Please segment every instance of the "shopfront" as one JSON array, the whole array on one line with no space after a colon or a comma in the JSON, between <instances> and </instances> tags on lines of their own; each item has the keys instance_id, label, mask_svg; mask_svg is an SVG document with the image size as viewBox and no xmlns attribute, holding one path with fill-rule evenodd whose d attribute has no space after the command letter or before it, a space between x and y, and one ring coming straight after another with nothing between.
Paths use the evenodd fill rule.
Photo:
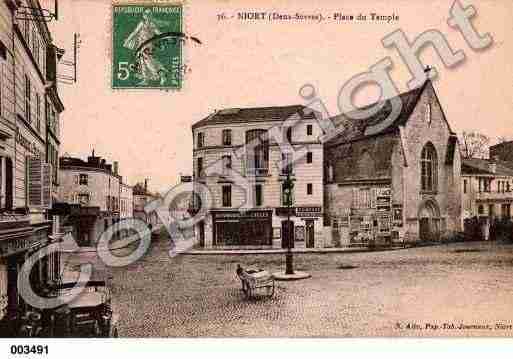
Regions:
<instances>
[{"instance_id":1,"label":"shopfront","mask_svg":"<svg viewBox=\"0 0 513 359\"><path fill-rule=\"evenodd\" d=\"M263 210L261 211L228 211L212 212L214 236L213 243L216 246L245 245L252 246L272 245L272 210Z\"/></svg>"},{"instance_id":2,"label":"shopfront","mask_svg":"<svg viewBox=\"0 0 513 359\"><path fill-rule=\"evenodd\" d=\"M296 247L295 242L300 242L302 247L313 248L316 246L316 239L319 240L321 235L320 230L322 226L322 206L298 206L296 207L280 207L276 208L276 215L280 221L279 230L275 230L275 233L280 233L282 248L287 248L288 245L287 240L290 232L292 236L291 248ZM290 216L290 222L287 221Z\"/></svg>"},{"instance_id":3,"label":"shopfront","mask_svg":"<svg viewBox=\"0 0 513 359\"><path fill-rule=\"evenodd\" d=\"M16 334L20 318L24 312L30 309L20 295L18 287L18 276L27 258L44 246L48 245L48 237L50 226L41 224L37 226L30 225L28 217L24 216L18 220L0 221L0 303L1 307L0 326L0 336L10 336ZM59 259L54 255L46 257L36 263L30 275L30 282L33 290L40 295L44 295L44 290L48 281L55 275L59 276L57 264Z\"/></svg>"}]
</instances>

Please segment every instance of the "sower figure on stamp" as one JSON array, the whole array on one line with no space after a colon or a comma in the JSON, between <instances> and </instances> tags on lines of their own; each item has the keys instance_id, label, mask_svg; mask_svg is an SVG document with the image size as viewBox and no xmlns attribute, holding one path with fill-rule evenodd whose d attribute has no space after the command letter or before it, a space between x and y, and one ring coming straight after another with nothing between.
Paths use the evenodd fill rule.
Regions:
<instances>
[{"instance_id":1,"label":"sower figure on stamp","mask_svg":"<svg viewBox=\"0 0 513 359\"><path fill-rule=\"evenodd\" d=\"M138 55L137 54L138 70L135 77L142 79L140 85L146 85L150 80L155 81L159 81L161 85L164 85L167 79L166 74L168 70L154 57L153 50L153 45L151 41L143 46ZM150 9L146 9L143 13L142 20L130 34L124 42L123 46L131 50L135 51L144 43L148 40L162 33L159 29L157 25L164 26L169 24L167 22L153 18Z\"/></svg>"}]
</instances>

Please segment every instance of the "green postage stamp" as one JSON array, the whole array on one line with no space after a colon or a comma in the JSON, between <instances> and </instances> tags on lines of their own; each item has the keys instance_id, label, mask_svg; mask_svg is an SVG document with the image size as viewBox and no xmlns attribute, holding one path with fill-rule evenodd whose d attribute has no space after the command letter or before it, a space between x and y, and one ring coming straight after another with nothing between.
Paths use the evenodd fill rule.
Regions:
<instances>
[{"instance_id":1,"label":"green postage stamp","mask_svg":"<svg viewBox=\"0 0 513 359\"><path fill-rule=\"evenodd\" d=\"M112 87L116 89L128 88L178 89L182 88L182 42L179 37L182 32L183 21L182 6L178 4L142 4L138 5L132 4L122 4L113 6Z\"/></svg>"}]
</instances>

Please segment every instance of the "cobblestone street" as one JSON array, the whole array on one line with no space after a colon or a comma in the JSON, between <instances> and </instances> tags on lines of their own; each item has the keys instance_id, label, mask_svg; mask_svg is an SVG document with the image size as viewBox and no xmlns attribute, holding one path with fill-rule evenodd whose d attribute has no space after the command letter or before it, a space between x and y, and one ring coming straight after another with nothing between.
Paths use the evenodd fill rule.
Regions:
<instances>
[{"instance_id":1,"label":"cobblestone street","mask_svg":"<svg viewBox=\"0 0 513 359\"><path fill-rule=\"evenodd\" d=\"M513 336L513 330L506 328L497 329L496 324L513 325L513 246L493 243L470 243L445 245L384 252L362 253L295 254L295 269L311 272L311 279L294 282L277 282L275 297L248 301L244 299L235 270L237 264L259 267L273 271L282 269L283 255L183 255L169 259L167 241L156 241L146 257L128 267L113 269L113 299L120 318L119 328L120 336L162 337L279 336L301 337L308 336L352 337L357 336ZM477 330L476 325L490 326ZM461 324L471 327L458 328Z\"/></svg>"}]
</instances>

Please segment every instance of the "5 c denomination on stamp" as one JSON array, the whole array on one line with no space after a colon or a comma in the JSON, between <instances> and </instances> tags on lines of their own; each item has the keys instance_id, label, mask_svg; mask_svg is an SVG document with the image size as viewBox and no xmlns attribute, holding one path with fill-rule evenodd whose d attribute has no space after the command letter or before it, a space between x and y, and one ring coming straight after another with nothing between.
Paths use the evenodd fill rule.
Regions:
<instances>
[{"instance_id":1,"label":"5 c denomination on stamp","mask_svg":"<svg viewBox=\"0 0 513 359\"><path fill-rule=\"evenodd\" d=\"M113 5L113 17L112 82L113 89L131 88L176 89L180 89L182 85L182 41L176 34L182 34L183 18L183 9L181 4L125 4Z\"/></svg>"}]
</instances>

